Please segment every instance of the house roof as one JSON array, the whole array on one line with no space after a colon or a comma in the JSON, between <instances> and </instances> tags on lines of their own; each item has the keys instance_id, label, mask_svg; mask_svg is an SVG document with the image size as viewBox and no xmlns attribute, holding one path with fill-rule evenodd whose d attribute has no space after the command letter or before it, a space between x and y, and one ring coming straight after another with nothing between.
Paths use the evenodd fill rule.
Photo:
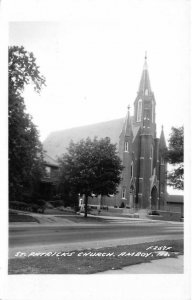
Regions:
<instances>
[{"instance_id":1,"label":"house roof","mask_svg":"<svg viewBox=\"0 0 192 300\"><path fill-rule=\"evenodd\" d=\"M184 196L182 195L168 195L167 202L170 203L184 203Z\"/></svg>"},{"instance_id":2,"label":"house roof","mask_svg":"<svg viewBox=\"0 0 192 300\"><path fill-rule=\"evenodd\" d=\"M77 127L54 132L50 133L44 142L43 147L49 156L56 158L60 156L65 153L68 147L71 140L78 143L81 139L85 139L88 137L92 138L96 137L101 138L110 137L112 144L116 143L118 147L119 138L125 119L126 118L120 118L122 119L117 119L105 122L93 124L85 126Z\"/></svg>"},{"instance_id":3,"label":"house roof","mask_svg":"<svg viewBox=\"0 0 192 300\"><path fill-rule=\"evenodd\" d=\"M45 153L44 152L43 158L46 165L49 166L58 167L59 165L57 161Z\"/></svg>"}]
</instances>

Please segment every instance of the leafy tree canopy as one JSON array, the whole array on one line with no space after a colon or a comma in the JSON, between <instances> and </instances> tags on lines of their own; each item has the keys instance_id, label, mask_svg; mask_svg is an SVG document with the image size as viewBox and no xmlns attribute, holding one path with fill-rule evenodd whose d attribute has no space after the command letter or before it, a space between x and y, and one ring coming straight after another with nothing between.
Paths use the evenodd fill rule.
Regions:
<instances>
[{"instance_id":1,"label":"leafy tree canopy","mask_svg":"<svg viewBox=\"0 0 192 300\"><path fill-rule=\"evenodd\" d=\"M117 192L117 188L120 182L122 167L121 161L117 154L116 145L110 143L110 139L106 137L99 140L96 137L92 140L88 138L77 143L71 142L68 149L68 153L64 154L60 160L60 181L63 185L68 186L70 190L78 194L85 194L85 207L86 205L85 213L85 217L87 213L87 204L88 196L91 196L92 194L99 195L107 195L112 194Z\"/></svg>"},{"instance_id":2,"label":"leafy tree canopy","mask_svg":"<svg viewBox=\"0 0 192 300\"><path fill-rule=\"evenodd\" d=\"M173 188L183 190L184 186L184 168L183 161L184 133L184 129L182 125L182 127L175 128L177 127L172 127L172 132L171 132L169 141L168 150L165 154L165 157L169 163L175 166L174 170L168 173L168 184L172 186Z\"/></svg>"},{"instance_id":3,"label":"leafy tree canopy","mask_svg":"<svg viewBox=\"0 0 192 300\"><path fill-rule=\"evenodd\" d=\"M183 163L183 153L184 135L184 131L183 126L178 128L172 127L172 130L169 141L169 147L167 156L169 163L174 164Z\"/></svg>"},{"instance_id":4,"label":"leafy tree canopy","mask_svg":"<svg viewBox=\"0 0 192 300\"><path fill-rule=\"evenodd\" d=\"M42 165L43 157L42 145L39 140L39 133L32 121L32 117L26 113L26 109L22 95L22 93L26 84L32 83L36 91L40 92L41 87L45 84L45 79L40 73L33 54L26 51L23 47L14 46L9 48L9 94L9 186L10 200L20 200L25 189L33 190L43 171Z\"/></svg>"},{"instance_id":5,"label":"leafy tree canopy","mask_svg":"<svg viewBox=\"0 0 192 300\"><path fill-rule=\"evenodd\" d=\"M31 52L26 51L24 47L22 46L12 46L10 47L9 48L9 62L8 66L9 76L9 93L17 94L21 94L24 90L25 85L31 83L33 84L35 91L39 93L43 85L45 85L45 77L40 74L39 67L36 63L36 58L35 58L33 53Z\"/></svg>"}]
</instances>

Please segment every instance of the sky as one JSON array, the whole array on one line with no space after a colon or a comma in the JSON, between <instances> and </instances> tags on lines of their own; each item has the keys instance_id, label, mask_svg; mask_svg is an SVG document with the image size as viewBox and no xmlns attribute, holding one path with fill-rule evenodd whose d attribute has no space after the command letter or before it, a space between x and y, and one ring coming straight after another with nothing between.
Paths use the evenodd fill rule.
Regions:
<instances>
[{"instance_id":1,"label":"sky","mask_svg":"<svg viewBox=\"0 0 192 300\"><path fill-rule=\"evenodd\" d=\"M131 106L131 114L133 114L133 104L136 97L144 63L144 58L146 50L151 85L156 101L157 138L160 136L161 127L163 124L166 141L168 141L172 126L189 126L190 103L189 98L189 30L189 1L177 0L131 0L127 1L89 0L56 1L57 5L53 6L48 2L42 1L35 1L25 11L26 2L23 2L22 10L19 6L10 7L9 12L8 41L9 45L22 45L29 51L34 53L41 72L45 76L47 86L43 88L40 95L36 94L31 86L25 87L24 96L27 112L31 114L40 134L40 140L44 141L51 132L120 118L126 116L128 104ZM170 192L175 193L171 188Z\"/></svg>"},{"instance_id":2,"label":"sky","mask_svg":"<svg viewBox=\"0 0 192 300\"><path fill-rule=\"evenodd\" d=\"M41 72L46 78L47 85L38 96L29 85L24 93L27 110L33 117L34 122L38 127L42 142L50 132L125 117L128 104L132 109L137 92L144 62L145 50L147 52L150 81L156 100L156 112L157 132L159 136L163 124L166 139L168 139L172 126L181 126L188 117L189 107L189 26L188 1L179 0L153 1L144 0L126 1L73 1L60 3L54 15L48 10L47 17L38 18L25 17L21 18L18 11L10 18L9 29L9 45L23 45L26 49L34 53ZM39 5L38 17L41 9Z\"/></svg>"}]
</instances>

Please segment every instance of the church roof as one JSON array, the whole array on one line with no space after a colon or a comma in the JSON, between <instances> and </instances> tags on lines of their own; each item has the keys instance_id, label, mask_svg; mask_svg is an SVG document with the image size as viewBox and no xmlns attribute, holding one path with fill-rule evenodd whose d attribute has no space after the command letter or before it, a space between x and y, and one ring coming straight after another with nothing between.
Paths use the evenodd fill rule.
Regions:
<instances>
[{"instance_id":1,"label":"church roof","mask_svg":"<svg viewBox=\"0 0 192 300\"><path fill-rule=\"evenodd\" d=\"M167 202L172 203L184 203L184 196L182 195L170 195L168 194Z\"/></svg>"},{"instance_id":2,"label":"church roof","mask_svg":"<svg viewBox=\"0 0 192 300\"><path fill-rule=\"evenodd\" d=\"M56 158L60 156L65 153L68 147L71 140L77 142L88 137L93 139L96 135L99 139L100 138L110 137L112 143L117 143L118 147L119 140L119 136L121 132L125 119L121 118L122 119L117 119L105 122L93 124L85 126L77 127L54 132L50 133L44 142L43 147L49 156Z\"/></svg>"}]
</instances>

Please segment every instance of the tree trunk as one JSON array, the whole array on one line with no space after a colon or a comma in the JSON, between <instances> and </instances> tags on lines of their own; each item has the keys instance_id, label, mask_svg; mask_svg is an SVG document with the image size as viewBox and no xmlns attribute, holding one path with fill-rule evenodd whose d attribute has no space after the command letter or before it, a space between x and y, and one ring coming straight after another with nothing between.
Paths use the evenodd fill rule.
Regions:
<instances>
[{"instance_id":1,"label":"tree trunk","mask_svg":"<svg viewBox=\"0 0 192 300\"><path fill-rule=\"evenodd\" d=\"M84 216L86 219L87 215L88 201L88 195L85 195L85 211Z\"/></svg>"}]
</instances>

